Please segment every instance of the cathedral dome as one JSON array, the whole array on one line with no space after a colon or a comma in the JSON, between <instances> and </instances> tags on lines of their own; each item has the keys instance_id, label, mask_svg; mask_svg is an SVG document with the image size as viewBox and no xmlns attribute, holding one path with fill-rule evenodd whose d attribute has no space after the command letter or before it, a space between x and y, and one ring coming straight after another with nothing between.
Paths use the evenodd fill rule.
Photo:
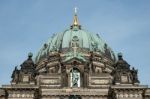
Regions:
<instances>
[{"instance_id":1,"label":"cathedral dome","mask_svg":"<svg viewBox=\"0 0 150 99\"><path fill-rule=\"evenodd\" d=\"M56 51L57 52L62 52L66 49L74 47L78 47L79 48L88 50L90 52L94 52L92 51L99 52L101 54L103 54L108 57L112 60L115 60L115 56L114 53L108 45L103 41L99 35L100 34L95 34L90 32L86 30L81 28L78 21L77 15L75 14L73 22L73 24L70 28L65 30L65 31L59 33L53 34L53 36L49 38L49 39L43 46L38 53L35 59L35 63L36 63L41 59L48 56L49 53L52 52Z\"/></svg>"}]
</instances>

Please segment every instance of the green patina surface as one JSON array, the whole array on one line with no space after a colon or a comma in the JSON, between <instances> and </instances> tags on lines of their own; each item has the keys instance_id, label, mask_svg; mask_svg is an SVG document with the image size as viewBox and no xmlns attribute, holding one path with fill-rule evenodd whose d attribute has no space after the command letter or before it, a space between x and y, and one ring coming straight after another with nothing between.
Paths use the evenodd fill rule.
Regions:
<instances>
[{"instance_id":1,"label":"green patina surface","mask_svg":"<svg viewBox=\"0 0 150 99\"><path fill-rule=\"evenodd\" d=\"M109 54L110 52L110 56L113 60L114 58L114 54L110 47L102 40L98 34L96 34L86 31L88 30L81 29L81 25L80 27L78 19L76 12L74 16L73 24L70 29L66 29L64 32L53 34L53 36L49 38L48 42L45 43L38 53L35 59L35 62L37 62L42 58L47 56L49 52L57 51L61 52L64 48L73 48L72 52L67 52L66 55L67 56L66 60L70 60L72 58L77 58L82 60L85 61L84 56L82 56L82 53L78 52L77 51L76 47L83 49L81 48L88 49L90 51L96 51L100 52L105 53L106 49Z\"/></svg>"},{"instance_id":2,"label":"green patina surface","mask_svg":"<svg viewBox=\"0 0 150 99\"><path fill-rule=\"evenodd\" d=\"M66 59L63 61L68 61L75 58L84 62L87 60L85 59L83 54L79 52L75 53L73 52L69 52L65 55Z\"/></svg>"},{"instance_id":3,"label":"green patina surface","mask_svg":"<svg viewBox=\"0 0 150 99\"><path fill-rule=\"evenodd\" d=\"M43 57L47 56L49 52L56 51L60 51L64 48L68 48L72 47L70 45L74 37L78 38L78 43L80 48L85 48L90 50L91 51L96 51L93 49L99 50L97 51L104 52L105 50L104 45L106 44L100 37L98 34L95 34L87 31L83 29L80 29L76 26L74 26L73 29L66 29L64 32L53 34L53 36L49 38L49 40L45 43L36 56L35 62L38 62L41 57ZM109 46L106 47L109 49L109 50L112 56L113 59L113 52ZM69 56L69 51L68 54Z\"/></svg>"}]
</instances>

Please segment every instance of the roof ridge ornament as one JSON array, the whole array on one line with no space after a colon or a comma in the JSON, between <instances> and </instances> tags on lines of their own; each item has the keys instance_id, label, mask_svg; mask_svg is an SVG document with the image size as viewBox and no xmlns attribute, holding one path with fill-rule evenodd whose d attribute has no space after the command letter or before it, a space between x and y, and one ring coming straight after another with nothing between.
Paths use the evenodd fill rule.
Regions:
<instances>
[{"instance_id":1,"label":"roof ridge ornament","mask_svg":"<svg viewBox=\"0 0 150 99\"><path fill-rule=\"evenodd\" d=\"M71 25L71 29L74 29L72 28L77 27L79 29L81 29L81 25L80 27L77 14L77 9L79 8L75 7L74 9L74 13L73 24Z\"/></svg>"}]
</instances>

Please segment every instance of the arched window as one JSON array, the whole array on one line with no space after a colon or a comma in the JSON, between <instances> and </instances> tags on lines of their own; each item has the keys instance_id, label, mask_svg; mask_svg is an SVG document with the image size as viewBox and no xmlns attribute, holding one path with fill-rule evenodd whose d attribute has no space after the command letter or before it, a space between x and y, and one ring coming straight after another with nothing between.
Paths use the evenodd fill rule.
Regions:
<instances>
[{"instance_id":1,"label":"arched window","mask_svg":"<svg viewBox=\"0 0 150 99\"><path fill-rule=\"evenodd\" d=\"M70 80L72 81L70 81L71 85L70 83L71 87L80 87L81 83L80 85L81 78L80 80L80 72L77 68L73 67L71 71L71 76Z\"/></svg>"}]
</instances>

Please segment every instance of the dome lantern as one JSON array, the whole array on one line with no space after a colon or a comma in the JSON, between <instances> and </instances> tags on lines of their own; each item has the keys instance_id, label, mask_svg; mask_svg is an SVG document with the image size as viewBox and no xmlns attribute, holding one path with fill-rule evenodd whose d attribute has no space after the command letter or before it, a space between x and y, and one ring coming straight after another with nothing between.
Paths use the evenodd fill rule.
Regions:
<instances>
[{"instance_id":1,"label":"dome lantern","mask_svg":"<svg viewBox=\"0 0 150 99\"><path fill-rule=\"evenodd\" d=\"M71 29L76 29L74 28L81 29L81 24L80 26L77 14L77 7L74 8L74 13L73 24L71 25Z\"/></svg>"}]
</instances>

